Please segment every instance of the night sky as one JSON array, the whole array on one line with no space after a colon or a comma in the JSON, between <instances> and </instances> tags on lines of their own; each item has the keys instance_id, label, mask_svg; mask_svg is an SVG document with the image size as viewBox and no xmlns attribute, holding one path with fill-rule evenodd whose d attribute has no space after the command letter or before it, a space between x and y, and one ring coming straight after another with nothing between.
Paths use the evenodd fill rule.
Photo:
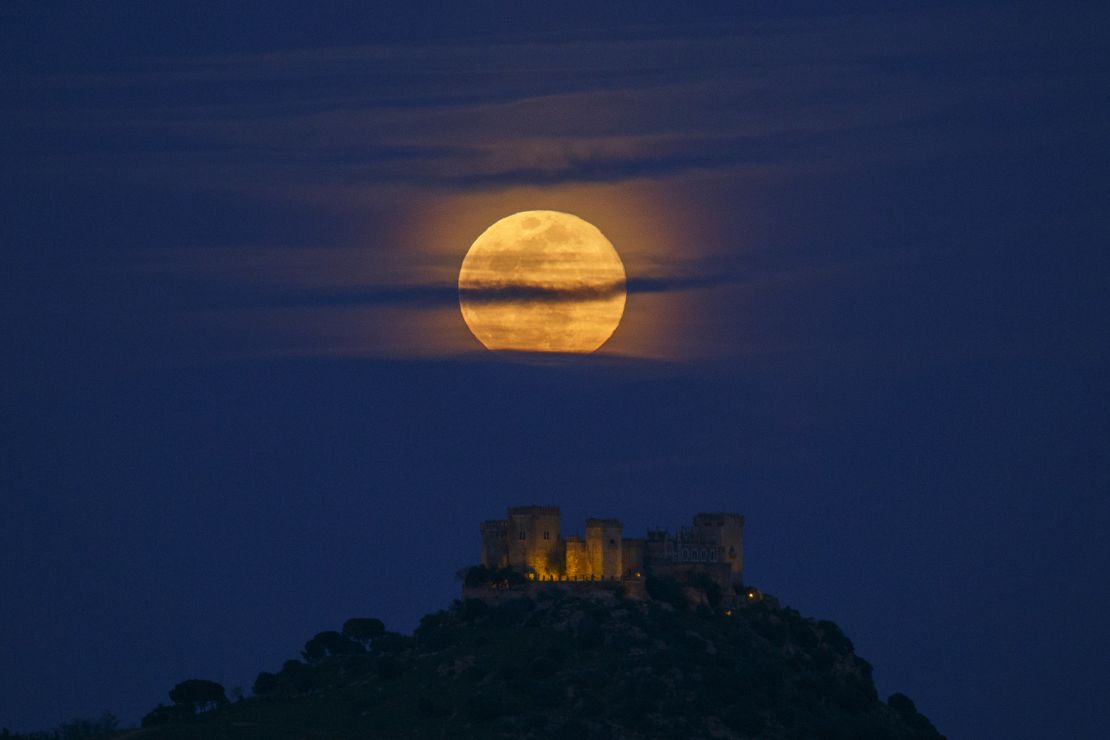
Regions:
<instances>
[{"instance_id":1,"label":"night sky","mask_svg":"<svg viewBox=\"0 0 1110 740\"><path fill-rule=\"evenodd\" d=\"M836 620L871 664L882 696L901 690L950 738L1098 737L1110 726L1110 557L1110 33L1098 6L839 4L619 8L616 4L405 3L349 13L284 2L184 11L175 3L4 3L0 11L0 326L5 349L0 405L0 725L26 731L109 710L134 723L178 681L199 676L248 690L259 670L275 670L315 633L364 614L404 632L458 595L457 570L478 560L478 523L518 503L560 504L565 534L591 516L620 517L628 534L685 524L699 510L746 514L746 579L810 616ZM455 282L468 245L496 219L528 208L570 211L598 226L622 254L631 290L621 326L597 355L500 357L481 348L460 318Z\"/></svg>"}]
</instances>

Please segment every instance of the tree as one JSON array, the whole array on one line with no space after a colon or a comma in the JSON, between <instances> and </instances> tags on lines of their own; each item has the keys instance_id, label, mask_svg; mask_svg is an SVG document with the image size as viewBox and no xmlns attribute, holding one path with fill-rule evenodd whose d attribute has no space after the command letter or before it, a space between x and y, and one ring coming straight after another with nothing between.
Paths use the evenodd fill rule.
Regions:
<instances>
[{"instance_id":1,"label":"tree","mask_svg":"<svg viewBox=\"0 0 1110 740\"><path fill-rule=\"evenodd\" d=\"M170 698L176 706L190 709L192 714L224 706L228 703L224 687L220 684L209 680L199 679L188 679L176 685L169 693Z\"/></svg>"},{"instance_id":2,"label":"tree","mask_svg":"<svg viewBox=\"0 0 1110 740\"><path fill-rule=\"evenodd\" d=\"M301 693L311 690L317 686L313 670L303 662L295 660L287 660L278 675L283 687L295 693Z\"/></svg>"},{"instance_id":3,"label":"tree","mask_svg":"<svg viewBox=\"0 0 1110 740\"><path fill-rule=\"evenodd\" d=\"M108 737L118 729L119 721L111 712L105 712L97 719L75 719L61 725L55 735L62 740L81 740Z\"/></svg>"},{"instance_id":4,"label":"tree","mask_svg":"<svg viewBox=\"0 0 1110 740\"><path fill-rule=\"evenodd\" d=\"M385 633L385 625L380 619L372 618L351 618L346 621L342 628L342 635L361 644L365 647L376 638Z\"/></svg>"},{"instance_id":5,"label":"tree","mask_svg":"<svg viewBox=\"0 0 1110 740\"><path fill-rule=\"evenodd\" d=\"M334 630L330 630L318 633L306 643L302 654L305 660L310 663L317 663L330 656L347 655L363 650L360 645Z\"/></svg>"},{"instance_id":6,"label":"tree","mask_svg":"<svg viewBox=\"0 0 1110 740\"><path fill-rule=\"evenodd\" d=\"M252 693L258 697L268 697L277 694L281 688L281 682L279 676L273 673L263 671L259 673L252 688Z\"/></svg>"}]
</instances>

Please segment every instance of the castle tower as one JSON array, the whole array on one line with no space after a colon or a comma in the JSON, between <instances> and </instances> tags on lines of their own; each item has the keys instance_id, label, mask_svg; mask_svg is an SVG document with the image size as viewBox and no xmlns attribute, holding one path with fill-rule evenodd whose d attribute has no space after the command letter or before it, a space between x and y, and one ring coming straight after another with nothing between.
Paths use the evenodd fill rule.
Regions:
<instances>
[{"instance_id":1,"label":"castle tower","mask_svg":"<svg viewBox=\"0 0 1110 740\"><path fill-rule=\"evenodd\" d=\"M586 523L586 543L591 573L596 578L608 579L619 578L623 575L622 552L622 523L616 519L588 519Z\"/></svg>"},{"instance_id":2,"label":"castle tower","mask_svg":"<svg viewBox=\"0 0 1110 740\"><path fill-rule=\"evenodd\" d=\"M505 568L509 563L508 540L508 520L489 520L481 523L480 528L482 548L480 562L482 566L493 569Z\"/></svg>"},{"instance_id":3,"label":"castle tower","mask_svg":"<svg viewBox=\"0 0 1110 740\"><path fill-rule=\"evenodd\" d=\"M560 511L558 507L532 505L508 508L507 534L508 542L508 565L521 570L533 570L540 578L563 572L563 561L560 536Z\"/></svg>"},{"instance_id":4,"label":"castle tower","mask_svg":"<svg viewBox=\"0 0 1110 740\"><path fill-rule=\"evenodd\" d=\"M743 568L743 532L744 518L742 514L714 512L716 513L698 513L694 518L694 530L699 541L716 546L718 554L718 561L729 564L729 580L733 585L742 584Z\"/></svg>"}]
</instances>

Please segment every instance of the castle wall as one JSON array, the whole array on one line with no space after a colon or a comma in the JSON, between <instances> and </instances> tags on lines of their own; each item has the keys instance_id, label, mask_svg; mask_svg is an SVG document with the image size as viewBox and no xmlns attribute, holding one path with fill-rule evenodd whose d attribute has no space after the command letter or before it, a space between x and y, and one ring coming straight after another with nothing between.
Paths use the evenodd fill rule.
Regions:
<instances>
[{"instance_id":1,"label":"castle wall","mask_svg":"<svg viewBox=\"0 0 1110 740\"><path fill-rule=\"evenodd\" d=\"M627 539L622 539L622 573L626 576L636 577L637 573L642 575L645 569L644 559L645 539L629 538Z\"/></svg>"},{"instance_id":2,"label":"castle wall","mask_svg":"<svg viewBox=\"0 0 1110 740\"><path fill-rule=\"evenodd\" d=\"M577 596L595 598L603 601L610 600L615 604L619 593L626 599L642 601L648 598L643 580L626 581L619 583L609 583L586 580L577 581L536 581L501 589L496 589L485 587L463 587L462 592L462 599L478 599L492 605L496 605L524 597L538 599L554 591L558 591Z\"/></svg>"},{"instance_id":3,"label":"castle wall","mask_svg":"<svg viewBox=\"0 0 1110 740\"><path fill-rule=\"evenodd\" d=\"M643 552L644 568L651 571L655 563L659 563L664 562L666 555L666 548L668 539L666 530L648 530L647 536L644 542Z\"/></svg>"},{"instance_id":4,"label":"castle wall","mask_svg":"<svg viewBox=\"0 0 1110 740\"><path fill-rule=\"evenodd\" d=\"M558 507L526 506L522 507L510 507L508 511L508 560L510 566L523 570L533 570L540 576L556 573L560 573L564 571L563 544L559 535L560 527L560 512Z\"/></svg>"},{"instance_id":5,"label":"castle wall","mask_svg":"<svg viewBox=\"0 0 1110 740\"><path fill-rule=\"evenodd\" d=\"M681 582L689 582L690 579L698 574L706 574L721 588L722 596L727 598L732 592L732 582L729 565L719 562L665 562L657 564L652 567L652 575L672 578Z\"/></svg>"},{"instance_id":6,"label":"castle wall","mask_svg":"<svg viewBox=\"0 0 1110 740\"><path fill-rule=\"evenodd\" d=\"M572 579L589 579L593 575L591 567L587 543L578 536L572 535L566 538L565 545L566 576Z\"/></svg>"},{"instance_id":7,"label":"castle wall","mask_svg":"<svg viewBox=\"0 0 1110 740\"><path fill-rule=\"evenodd\" d=\"M623 575L622 558L622 525L618 519L588 519L586 523L586 540L591 572L596 577L607 579L619 578Z\"/></svg>"}]
</instances>

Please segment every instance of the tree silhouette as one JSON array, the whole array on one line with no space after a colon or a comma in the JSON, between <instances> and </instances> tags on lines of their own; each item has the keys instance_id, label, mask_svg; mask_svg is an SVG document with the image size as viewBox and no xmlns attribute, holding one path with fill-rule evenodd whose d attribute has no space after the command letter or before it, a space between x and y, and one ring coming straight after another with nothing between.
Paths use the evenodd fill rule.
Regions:
<instances>
[{"instance_id":1,"label":"tree silhouette","mask_svg":"<svg viewBox=\"0 0 1110 740\"><path fill-rule=\"evenodd\" d=\"M385 633L385 625L380 619L372 618L351 618L346 621L342 628L342 634L349 639L359 642L365 647L376 638Z\"/></svg>"},{"instance_id":2,"label":"tree silhouette","mask_svg":"<svg viewBox=\"0 0 1110 740\"><path fill-rule=\"evenodd\" d=\"M220 684L209 680L199 679L188 679L176 685L169 693L170 698L176 706L190 709L193 714L199 711L206 711L229 704L224 687Z\"/></svg>"},{"instance_id":3,"label":"tree silhouette","mask_svg":"<svg viewBox=\"0 0 1110 740\"><path fill-rule=\"evenodd\" d=\"M306 643L302 654L305 660L310 663L317 663L329 656L347 655L362 651L362 647L357 643L334 630L330 630L318 633Z\"/></svg>"}]
</instances>

